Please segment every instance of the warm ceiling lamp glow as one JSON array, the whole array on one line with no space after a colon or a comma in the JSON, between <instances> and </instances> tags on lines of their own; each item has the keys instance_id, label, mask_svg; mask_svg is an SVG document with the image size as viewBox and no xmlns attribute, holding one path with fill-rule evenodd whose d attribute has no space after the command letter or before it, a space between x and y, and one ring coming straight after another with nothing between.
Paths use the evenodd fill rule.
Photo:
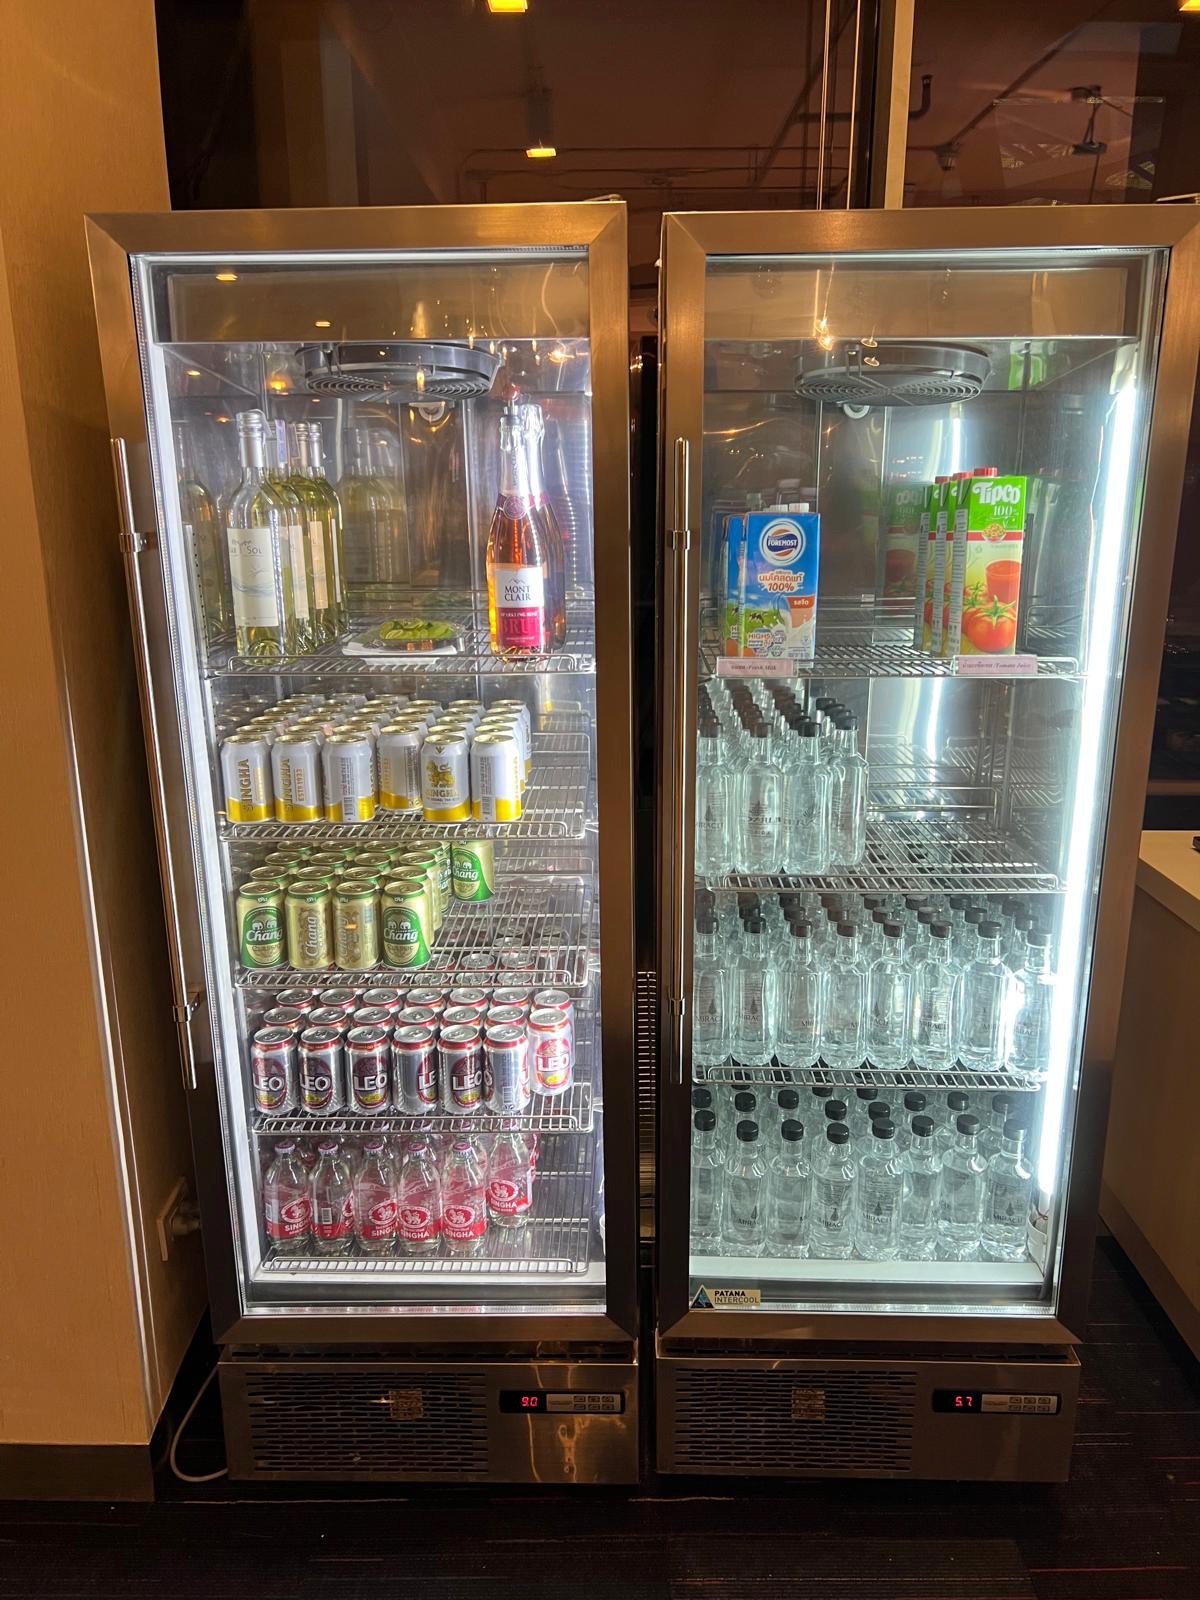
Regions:
<instances>
[{"instance_id":1,"label":"warm ceiling lamp glow","mask_svg":"<svg viewBox=\"0 0 1200 1600\"><path fill-rule=\"evenodd\" d=\"M236 282L238 278L238 274L227 271L225 272L219 272L215 275L218 282L229 283Z\"/></svg>"},{"instance_id":2,"label":"warm ceiling lamp glow","mask_svg":"<svg viewBox=\"0 0 1200 1600\"><path fill-rule=\"evenodd\" d=\"M1179 9L1184 12L1200 12L1200 0L1179 0Z\"/></svg>"},{"instance_id":3,"label":"warm ceiling lamp glow","mask_svg":"<svg viewBox=\"0 0 1200 1600\"><path fill-rule=\"evenodd\" d=\"M494 14L524 14L528 8L528 0L487 0L489 11Z\"/></svg>"},{"instance_id":4,"label":"warm ceiling lamp glow","mask_svg":"<svg viewBox=\"0 0 1200 1600\"><path fill-rule=\"evenodd\" d=\"M525 154L528 159L549 159L557 156L557 150L555 146L547 144L537 144L526 148Z\"/></svg>"},{"instance_id":5,"label":"warm ceiling lamp glow","mask_svg":"<svg viewBox=\"0 0 1200 1600\"><path fill-rule=\"evenodd\" d=\"M315 327L322 329L326 329L331 327L331 321L328 319L319 319L315 321Z\"/></svg>"},{"instance_id":6,"label":"warm ceiling lamp glow","mask_svg":"<svg viewBox=\"0 0 1200 1600\"><path fill-rule=\"evenodd\" d=\"M187 369L186 374L187 378L198 378L202 375L200 369Z\"/></svg>"}]
</instances>

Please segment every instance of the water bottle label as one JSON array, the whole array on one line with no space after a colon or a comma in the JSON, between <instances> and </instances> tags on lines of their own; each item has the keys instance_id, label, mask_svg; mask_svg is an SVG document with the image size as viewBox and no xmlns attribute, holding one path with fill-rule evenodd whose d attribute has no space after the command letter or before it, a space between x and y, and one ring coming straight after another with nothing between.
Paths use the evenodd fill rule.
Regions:
<instances>
[{"instance_id":1,"label":"water bottle label","mask_svg":"<svg viewBox=\"0 0 1200 1600\"><path fill-rule=\"evenodd\" d=\"M443 1216L443 1231L447 1239L453 1242L466 1242L480 1237L486 1232L486 1215L482 1207L468 1202L453 1202L445 1204Z\"/></svg>"},{"instance_id":2,"label":"water bottle label","mask_svg":"<svg viewBox=\"0 0 1200 1600\"><path fill-rule=\"evenodd\" d=\"M346 1236L351 1232L353 1224L353 1202L351 1194L347 1194L340 1209L327 1204L321 1204L316 1209L313 1222L313 1231L316 1238L326 1241L339 1239Z\"/></svg>"},{"instance_id":3,"label":"water bottle label","mask_svg":"<svg viewBox=\"0 0 1200 1600\"><path fill-rule=\"evenodd\" d=\"M306 1195L282 1202L276 1195L267 1198L264 1206L267 1236L272 1240L287 1240L302 1236L309 1231L311 1221L311 1205Z\"/></svg>"},{"instance_id":4,"label":"water bottle label","mask_svg":"<svg viewBox=\"0 0 1200 1600\"><path fill-rule=\"evenodd\" d=\"M428 1207L420 1204L406 1203L399 1208L399 1236L406 1242L427 1242L436 1238L441 1230L441 1221Z\"/></svg>"}]
</instances>

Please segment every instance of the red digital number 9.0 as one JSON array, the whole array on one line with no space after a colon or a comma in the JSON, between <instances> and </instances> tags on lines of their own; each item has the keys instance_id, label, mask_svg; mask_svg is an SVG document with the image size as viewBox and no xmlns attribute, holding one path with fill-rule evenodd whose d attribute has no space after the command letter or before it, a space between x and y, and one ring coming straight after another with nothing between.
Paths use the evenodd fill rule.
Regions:
<instances>
[{"instance_id":1,"label":"red digital number 9.0","mask_svg":"<svg viewBox=\"0 0 1200 1600\"><path fill-rule=\"evenodd\" d=\"M537 1408L539 1401L539 1397L535 1395L522 1395L522 1406L525 1408Z\"/></svg>"}]
</instances>

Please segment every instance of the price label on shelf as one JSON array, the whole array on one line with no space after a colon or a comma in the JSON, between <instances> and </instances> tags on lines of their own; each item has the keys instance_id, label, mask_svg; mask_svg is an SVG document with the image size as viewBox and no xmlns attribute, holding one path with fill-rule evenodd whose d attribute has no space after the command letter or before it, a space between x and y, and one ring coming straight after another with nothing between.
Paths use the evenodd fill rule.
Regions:
<instances>
[{"instance_id":1,"label":"price label on shelf","mask_svg":"<svg viewBox=\"0 0 1200 1600\"><path fill-rule=\"evenodd\" d=\"M751 657L723 657L717 657L717 676L731 678L790 678L796 675L797 663L790 659L785 660Z\"/></svg>"},{"instance_id":2,"label":"price label on shelf","mask_svg":"<svg viewBox=\"0 0 1200 1600\"><path fill-rule=\"evenodd\" d=\"M999 678L1036 677L1038 669L1038 657L1031 655L972 655L958 657L955 669L956 675L980 678Z\"/></svg>"}]
</instances>

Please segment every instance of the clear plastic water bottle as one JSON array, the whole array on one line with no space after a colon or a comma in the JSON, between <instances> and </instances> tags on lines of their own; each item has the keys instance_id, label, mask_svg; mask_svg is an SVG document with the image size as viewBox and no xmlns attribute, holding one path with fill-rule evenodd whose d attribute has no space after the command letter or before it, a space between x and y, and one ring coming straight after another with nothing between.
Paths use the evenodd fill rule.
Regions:
<instances>
[{"instance_id":1,"label":"clear plastic water bottle","mask_svg":"<svg viewBox=\"0 0 1200 1600\"><path fill-rule=\"evenodd\" d=\"M716 917L709 909L699 909L696 919L693 964L692 1053L696 1066L710 1067L723 1065L729 1059L731 1044L729 1005L729 977L726 962L719 948Z\"/></svg>"},{"instance_id":2,"label":"clear plastic water bottle","mask_svg":"<svg viewBox=\"0 0 1200 1600\"><path fill-rule=\"evenodd\" d=\"M1002 1093L992 1094L987 1122L981 1127L978 1137L978 1148L985 1161L989 1161L1000 1150L1004 1135L1004 1130L1009 1114L1009 1095Z\"/></svg>"},{"instance_id":3,"label":"clear plastic water bottle","mask_svg":"<svg viewBox=\"0 0 1200 1600\"><path fill-rule=\"evenodd\" d=\"M910 1058L910 1021L912 1005L912 975L904 960L902 925L894 921L885 921L882 926L882 951L870 968L867 987L866 1056L876 1068L898 1072L907 1066Z\"/></svg>"},{"instance_id":4,"label":"clear plastic water bottle","mask_svg":"<svg viewBox=\"0 0 1200 1600\"><path fill-rule=\"evenodd\" d=\"M827 1125L824 1145L817 1153L813 1166L811 1219L809 1233L809 1255L825 1259L849 1259L853 1252L855 1207L858 1172L851 1145L849 1129L843 1123L834 1122Z\"/></svg>"},{"instance_id":5,"label":"clear plastic water bottle","mask_svg":"<svg viewBox=\"0 0 1200 1600\"><path fill-rule=\"evenodd\" d=\"M799 1113L800 1096L797 1090L792 1088L782 1088L775 1094L775 1104L780 1120L774 1154L777 1154L782 1146L782 1123L790 1120L800 1121Z\"/></svg>"},{"instance_id":6,"label":"clear plastic water bottle","mask_svg":"<svg viewBox=\"0 0 1200 1600\"><path fill-rule=\"evenodd\" d=\"M1013 976L1014 1010L1008 1065L1012 1072L1030 1080L1040 1080L1048 1070L1055 980L1049 969L1049 933L1036 927L1028 931L1023 964Z\"/></svg>"},{"instance_id":7,"label":"clear plastic water bottle","mask_svg":"<svg viewBox=\"0 0 1200 1600\"><path fill-rule=\"evenodd\" d=\"M318 1254L332 1256L347 1255L351 1249L354 1233L353 1179L349 1163L342 1157L337 1140L325 1137L317 1145L318 1159L310 1180L313 1247Z\"/></svg>"},{"instance_id":8,"label":"clear plastic water bottle","mask_svg":"<svg viewBox=\"0 0 1200 1600\"><path fill-rule=\"evenodd\" d=\"M812 1174L806 1153L804 1125L793 1117L782 1123L780 1147L772 1159L768 1174L767 1253L773 1256L795 1258L807 1256Z\"/></svg>"},{"instance_id":9,"label":"clear plastic water bottle","mask_svg":"<svg viewBox=\"0 0 1200 1600\"><path fill-rule=\"evenodd\" d=\"M791 924L788 941L789 949L787 958L778 974L778 1005L775 1053L782 1067L805 1070L820 1060L822 1040L821 1028L823 983L822 976L812 950L812 925L806 920L797 920Z\"/></svg>"},{"instance_id":10,"label":"clear plastic water bottle","mask_svg":"<svg viewBox=\"0 0 1200 1600\"><path fill-rule=\"evenodd\" d=\"M982 1253L986 1258L999 1261L1022 1261L1027 1255L1027 1231L1032 1175L1024 1154L1025 1128L1019 1121L1010 1118L1005 1125L1000 1149L988 1162L981 1234Z\"/></svg>"},{"instance_id":11,"label":"clear plastic water bottle","mask_svg":"<svg viewBox=\"0 0 1200 1600\"><path fill-rule=\"evenodd\" d=\"M921 1113L912 1117L909 1147L903 1159L899 1255L904 1260L933 1260L937 1244L937 1208L942 1163L935 1147L933 1118Z\"/></svg>"},{"instance_id":12,"label":"clear plastic water bottle","mask_svg":"<svg viewBox=\"0 0 1200 1600\"><path fill-rule=\"evenodd\" d=\"M863 1141L869 1136L871 1122L870 1107L878 1098L878 1088L874 1081L866 1081L856 1086L852 1096L848 1092L846 1097L849 1108L849 1115L846 1119L853 1138L857 1143Z\"/></svg>"},{"instance_id":13,"label":"clear plastic water bottle","mask_svg":"<svg viewBox=\"0 0 1200 1600\"><path fill-rule=\"evenodd\" d=\"M916 1066L927 1071L953 1070L958 1058L961 1006L961 976L951 957L950 924L943 920L934 920L931 924L928 954L916 970L913 1000L911 1053Z\"/></svg>"},{"instance_id":14,"label":"clear plastic water bottle","mask_svg":"<svg viewBox=\"0 0 1200 1600\"><path fill-rule=\"evenodd\" d=\"M691 1196L690 1215L691 1249L698 1254L714 1254L719 1252L721 1245L724 1163L718 1140L716 1116L711 1109L700 1109L694 1112L691 1164Z\"/></svg>"},{"instance_id":15,"label":"clear plastic water bottle","mask_svg":"<svg viewBox=\"0 0 1200 1600\"><path fill-rule=\"evenodd\" d=\"M832 863L839 866L854 866L860 863L865 852L865 831L868 776L868 762L858 751L857 734L857 717L846 711L836 721L836 741L831 762L830 821L829 853Z\"/></svg>"},{"instance_id":16,"label":"clear plastic water bottle","mask_svg":"<svg viewBox=\"0 0 1200 1600\"><path fill-rule=\"evenodd\" d=\"M442 1175L442 1233L446 1250L452 1255L469 1256L478 1254L484 1246L488 1228L485 1163L479 1145L469 1138L455 1138L447 1154Z\"/></svg>"},{"instance_id":17,"label":"clear plastic water bottle","mask_svg":"<svg viewBox=\"0 0 1200 1600\"><path fill-rule=\"evenodd\" d=\"M749 757L741 774L739 805L740 869L745 872L770 874L779 870L782 827L783 778L772 756L768 723L760 719L751 725Z\"/></svg>"},{"instance_id":18,"label":"clear plastic water bottle","mask_svg":"<svg viewBox=\"0 0 1200 1600\"><path fill-rule=\"evenodd\" d=\"M977 1070L993 1072L1002 1070L1007 1052L1007 1032L1012 1010L1010 999L1013 977L1004 964L999 949L1000 924L986 919L980 922L976 954L965 970L963 984L963 1017L959 1056L964 1064Z\"/></svg>"},{"instance_id":19,"label":"clear plastic water bottle","mask_svg":"<svg viewBox=\"0 0 1200 1600\"><path fill-rule=\"evenodd\" d=\"M956 1090L948 1092L944 1104L945 1108L940 1123L935 1132L935 1139L939 1155L944 1158L956 1141L958 1118L970 1110L969 1096L965 1092Z\"/></svg>"},{"instance_id":20,"label":"clear plastic water bottle","mask_svg":"<svg viewBox=\"0 0 1200 1600\"><path fill-rule=\"evenodd\" d=\"M409 1142L400 1167L397 1189L399 1248L404 1255L418 1256L435 1254L440 1246L443 1208L439 1170L436 1152L426 1135L418 1134Z\"/></svg>"},{"instance_id":21,"label":"clear plastic water bottle","mask_svg":"<svg viewBox=\"0 0 1200 1600\"><path fill-rule=\"evenodd\" d=\"M985 911L977 905L968 904L963 910L961 921L956 925L953 937L953 955L960 968L965 971L975 957L977 951L979 927L985 919Z\"/></svg>"},{"instance_id":22,"label":"clear plastic water bottle","mask_svg":"<svg viewBox=\"0 0 1200 1600\"><path fill-rule=\"evenodd\" d=\"M922 1091L910 1090L905 1093L903 1103L903 1114L897 1126L896 1140L898 1148L902 1151L907 1150L911 1141L911 1125L913 1117L925 1113L927 1104L926 1096Z\"/></svg>"},{"instance_id":23,"label":"clear plastic water bottle","mask_svg":"<svg viewBox=\"0 0 1200 1600\"><path fill-rule=\"evenodd\" d=\"M753 912L746 922L742 953L734 964L731 976L731 1043L733 1056L744 1065L755 1067L768 1065L773 1057L775 1045L775 1000L776 976L760 912Z\"/></svg>"},{"instance_id":24,"label":"clear plastic water bottle","mask_svg":"<svg viewBox=\"0 0 1200 1600\"><path fill-rule=\"evenodd\" d=\"M298 1155L295 1140L278 1141L274 1147L274 1157L264 1178L263 1189L264 1222L268 1242L278 1256L304 1255L310 1248L312 1208L308 1176Z\"/></svg>"},{"instance_id":25,"label":"clear plastic water bottle","mask_svg":"<svg viewBox=\"0 0 1200 1600\"><path fill-rule=\"evenodd\" d=\"M755 1122L745 1119L737 1124L734 1150L725 1171L722 1233L724 1254L735 1256L759 1256L766 1239L766 1191L767 1169L760 1148L759 1128Z\"/></svg>"},{"instance_id":26,"label":"clear plastic water bottle","mask_svg":"<svg viewBox=\"0 0 1200 1600\"><path fill-rule=\"evenodd\" d=\"M944 1258L956 1260L973 1260L979 1257L983 1206L987 1165L977 1148L978 1119L970 1114L961 1114L957 1119L955 1140L943 1159L938 1193L937 1216L939 1250Z\"/></svg>"},{"instance_id":27,"label":"clear plastic water bottle","mask_svg":"<svg viewBox=\"0 0 1200 1600\"><path fill-rule=\"evenodd\" d=\"M394 1254L398 1229L398 1209L394 1166L383 1137L373 1136L363 1141L363 1158L354 1178L354 1200L355 1232L360 1252L370 1255Z\"/></svg>"},{"instance_id":28,"label":"clear plastic water bottle","mask_svg":"<svg viewBox=\"0 0 1200 1600\"><path fill-rule=\"evenodd\" d=\"M729 766L723 758L720 725L712 714L700 717L697 744L695 859L697 874L714 877L729 872L731 865L731 829L734 813Z\"/></svg>"},{"instance_id":29,"label":"clear plastic water bottle","mask_svg":"<svg viewBox=\"0 0 1200 1600\"><path fill-rule=\"evenodd\" d=\"M1003 944L1005 952L1005 963L1014 973L1020 970L1025 963L1027 938L1034 925L1032 916L1028 908L1024 907L1014 913L1012 925Z\"/></svg>"},{"instance_id":30,"label":"clear plastic water bottle","mask_svg":"<svg viewBox=\"0 0 1200 1600\"><path fill-rule=\"evenodd\" d=\"M860 1068L864 1055L864 1024L866 989L866 978L857 960L857 930L852 922L839 922L832 961L824 976L822 1044L821 1055L827 1066L837 1072L853 1072Z\"/></svg>"},{"instance_id":31,"label":"clear plastic water bottle","mask_svg":"<svg viewBox=\"0 0 1200 1600\"><path fill-rule=\"evenodd\" d=\"M854 1236L855 1249L865 1260L893 1260L898 1252L901 1211L903 1159L895 1147L894 1126L889 1120L879 1119L872 1122L870 1142L859 1163L857 1199Z\"/></svg>"},{"instance_id":32,"label":"clear plastic water bottle","mask_svg":"<svg viewBox=\"0 0 1200 1600\"><path fill-rule=\"evenodd\" d=\"M753 1091L742 1089L733 1092L729 1100L729 1115L724 1144L724 1154L726 1162L730 1160L737 1148L737 1126L743 1119L758 1123L757 1096Z\"/></svg>"},{"instance_id":33,"label":"clear plastic water bottle","mask_svg":"<svg viewBox=\"0 0 1200 1600\"><path fill-rule=\"evenodd\" d=\"M786 773L784 862L787 872L799 874L821 874L829 868L830 770L823 760L819 724L798 714L790 720L789 725L795 737L791 760Z\"/></svg>"}]
</instances>

